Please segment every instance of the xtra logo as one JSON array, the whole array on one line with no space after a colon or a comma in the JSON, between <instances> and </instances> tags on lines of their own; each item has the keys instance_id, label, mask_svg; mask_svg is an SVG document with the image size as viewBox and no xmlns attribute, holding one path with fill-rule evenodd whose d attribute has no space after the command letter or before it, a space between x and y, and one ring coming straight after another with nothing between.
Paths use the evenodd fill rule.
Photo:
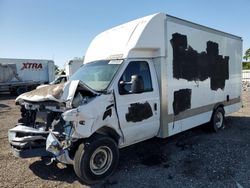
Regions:
<instances>
[{"instance_id":1,"label":"xtra logo","mask_svg":"<svg viewBox=\"0 0 250 188\"><path fill-rule=\"evenodd\" d=\"M26 62L28 63L23 63L23 65L21 69L21 70L30 69L35 70L39 70L43 68L41 63L32 63Z\"/></svg>"}]
</instances>

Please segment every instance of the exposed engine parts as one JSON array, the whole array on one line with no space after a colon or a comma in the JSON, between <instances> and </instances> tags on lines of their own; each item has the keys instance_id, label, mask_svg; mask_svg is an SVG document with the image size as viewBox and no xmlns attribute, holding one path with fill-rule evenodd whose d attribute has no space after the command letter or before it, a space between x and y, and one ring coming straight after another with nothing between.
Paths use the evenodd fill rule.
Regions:
<instances>
[{"instance_id":1,"label":"exposed engine parts","mask_svg":"<svg viewBox=\"0 0 250 188\"><path fill-rule=\"evenodd\" d=\"M36 101L32 102L32 97L39 96L33 91L28 93L21 99L16 99L16 104L20 106L21 117L18 121L18 123L15 128L9 130L9 141L14 150L16 155L23 158L39 156L54 156L58 160L65 163L72 164L72 161L69 156L74 147L71 148L72 143L78 140L71 137L75 129L74 122L64 120L62 114L67 111L88 103L96 94L83 88L78 82L72 82L71 87L75 86L75 92L73 93L68 92L66 98L63 92L60 94L63 99L58 100L59 91L55 92L53 87L51 90L50 86L41 88L44 90L47 88L45 97L50 98L50 100ZM53 96L54 92L57 95L55 99ZM80 121L84 123L84 120Z\"/></svg>"}]
</instances>

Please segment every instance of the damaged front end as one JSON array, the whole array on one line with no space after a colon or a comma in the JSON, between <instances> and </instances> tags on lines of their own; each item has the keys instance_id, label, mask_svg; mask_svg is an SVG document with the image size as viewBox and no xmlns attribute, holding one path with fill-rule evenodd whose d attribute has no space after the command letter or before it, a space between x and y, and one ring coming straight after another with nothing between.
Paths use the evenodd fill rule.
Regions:
<instances>
[{"instance_id":1,"label":"damaged front end","mask_svg":"<svg viewBox=\"0 0 250 188\"><path fill-rule=\"evenodd\" d=\"M75 149L73 143L79 141L75 130L76 128L74 121L68 121L67 118L68 118L67 114L73 113L79 106L84 105L95 98L99 94L81 83L77 80L73 81L70 81L64 84L52 85L46 86L20 95L16 100L16 104L21 106L20 110L21 112L21 117L18 121L18 123L14 128L10 129L8 135L10 144L13 150L13 152L16 156L24 158L46 156L51 156L55 158L59 161L68 164L72 164L71 155ZM86 123L83 120L78 123Z\"/></svg>"}]
</instances>

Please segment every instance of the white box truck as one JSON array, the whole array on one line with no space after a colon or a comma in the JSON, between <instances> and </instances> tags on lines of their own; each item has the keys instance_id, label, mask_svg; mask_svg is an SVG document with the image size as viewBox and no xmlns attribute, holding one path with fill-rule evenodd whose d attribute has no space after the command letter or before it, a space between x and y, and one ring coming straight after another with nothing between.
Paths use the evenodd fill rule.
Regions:
<instances>
[{"instance_id":1,"label":"white box truck","mask_svg":"<svg viewBox=\"0 0 250 188\"><path fill-rule=\"evenodd\" d=\"M48 83L54 80L55 78L55 73L54 62L51 60L26 59L16 59L4 58L0 58L0 91L9 91L14 94L18 94L19 95L27 91L34 89L39 85Z\"/></svg>"},{"instance_id":2,"label":"white box truck","mask_svg":"<svg viewBox=\"0 0 250 188\"><path fill-rule=\"evenodd\" d=\"M48 155L60 162L73 165L78 178L89 184L97 182L109 176L114 170L117 165L119 156L119 149L153 137L165 138L202 124L210 122L211 129L217 131L223 127L225 115L241 109L241 72L242 38L161 13L159 13L132 21L104 32L95 37L88 49L85 58L84 65L64 84L49 86L26 93L18 97L16 101L21 107L22 116L17 126L9 131L9 141L15 154L20 157L28 157ZM38 122L39 117L46 117L43 121Z\"/></svg>"}]
</instances>

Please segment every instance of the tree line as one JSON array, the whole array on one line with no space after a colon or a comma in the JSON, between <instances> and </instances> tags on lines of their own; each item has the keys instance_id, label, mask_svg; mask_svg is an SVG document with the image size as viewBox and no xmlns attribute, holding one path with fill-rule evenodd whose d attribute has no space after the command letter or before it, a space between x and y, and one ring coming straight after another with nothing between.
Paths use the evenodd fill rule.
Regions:
<instances>
[{"instance_id":1,"label":"tree line","mask_svg":"<svg viewBox=\"0 0 250 188\"><path fill-rule=\"evenodd\" d=\"M250 48L246 50L244 54L243 59L246 61L242 63L242 66L243 70L250 69L250 61L247 60L250 60Z\"/></svg>"}]
</instances>

